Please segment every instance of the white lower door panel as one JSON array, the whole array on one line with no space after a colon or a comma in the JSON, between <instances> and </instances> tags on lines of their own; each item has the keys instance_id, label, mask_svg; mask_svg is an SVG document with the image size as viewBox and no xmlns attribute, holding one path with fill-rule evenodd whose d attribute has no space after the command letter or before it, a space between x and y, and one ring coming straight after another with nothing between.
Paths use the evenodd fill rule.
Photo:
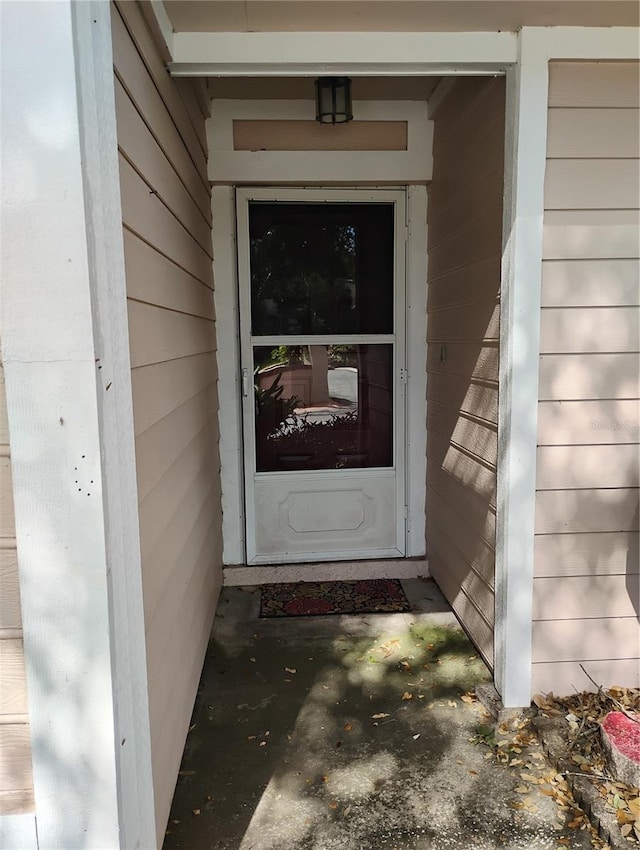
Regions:
<instances>
[{"instance_id":1,"label":"white lower door panel","mask_svg":"<svg viewBox=\"0 0 640 850\"><path fill-rule=\"evenodd\" d=\"M402 553L398 546L396 474L394 470L377 470L375 474L339 473L320 473L277 476L256 476L254 488L255 500L255 532L254 551L259 553L252 562L257 563L297 561L303 557L307 560L329 560L341 558L399 557Z\"/></svg>"}]
</instances>

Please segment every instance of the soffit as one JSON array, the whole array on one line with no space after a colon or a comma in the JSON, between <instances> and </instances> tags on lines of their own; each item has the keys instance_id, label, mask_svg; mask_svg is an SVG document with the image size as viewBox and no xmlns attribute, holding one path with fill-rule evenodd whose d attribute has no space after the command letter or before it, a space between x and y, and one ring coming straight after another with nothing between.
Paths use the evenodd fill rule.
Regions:
<instances>
[{"instance_id":1,"label":"soffit","mask_svg":"<svg viewBox=\"0 0 640 850\"><path fill-rule=\"evenodd\" d=\"M208 80L209 91L212 97L224 99L300 99L315 99L314 78L284 78L280 77L262 78L231 78L212 78ZM352 83L352 100L427 100L439 81L440 77L354 77Z\"/></svg>"},{"instance_id":2,"label":"soffit","mask_svg":"<svg viewBox=\"0 0 640 850\"><path fill-rule=\"evenodd\" d=\"M175 32L323 31L442 31L516 31L525 26L638 26L640 6L636 0L523 0L165 0L164 5Z\"/></svg>"}]
</instances>

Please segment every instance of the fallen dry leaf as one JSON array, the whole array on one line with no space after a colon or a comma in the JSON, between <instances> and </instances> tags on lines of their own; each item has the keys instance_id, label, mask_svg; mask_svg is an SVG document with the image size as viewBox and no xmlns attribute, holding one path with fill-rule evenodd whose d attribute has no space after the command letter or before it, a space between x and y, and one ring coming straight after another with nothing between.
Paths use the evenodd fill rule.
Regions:
<instances>
[{"instance_id":1,"label":"fallen dry leaf","mask_svg":"<svg viewBox=\"0 0 640 850\"><path fill-rule=\"evenodd\" d=\"M409 700L413 699L413 694L407 691L405 691L402 696L402 700Z\"/></svg>"},{"instance_id":2,"label":"fallen dry leaf","mask_svg":"<svg viewBox=\"0 0 640 850\"><path fill-rule=\"evenodd\" d=\"M351 723L346 723L343 728L343 729L345 732L349 732L351 731L353 727Z\"/></svg>"},{"instance_id":3,"label":"fallen dry leaf","mask_svg":"<svg viewBox=\"0 0 640 850\"><path fill-rule=\"evenodd\" d=\"M290 668L286 667L284 668L285 672L286 672L290 674L294 674L298 671L294 668Z\"/></svg>"}]
</instances>

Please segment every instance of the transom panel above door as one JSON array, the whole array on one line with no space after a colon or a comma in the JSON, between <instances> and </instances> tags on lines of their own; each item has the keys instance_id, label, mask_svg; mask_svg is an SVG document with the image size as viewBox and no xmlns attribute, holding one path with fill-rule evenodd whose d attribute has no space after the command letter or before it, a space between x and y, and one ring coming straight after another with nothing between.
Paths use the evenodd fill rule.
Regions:
<instances>
[{"instance_id":1,"label":"transom panel above door","mask_svg":"<svg viewBox=\"0 0 640 850\"><path fill-rule=\"evenodd\" d=\"M237 191L237 213L247 564L398 557L405 555L405 412L405 192L392 190L305 190L243 189Z\"/></svg>"}]
</instances>

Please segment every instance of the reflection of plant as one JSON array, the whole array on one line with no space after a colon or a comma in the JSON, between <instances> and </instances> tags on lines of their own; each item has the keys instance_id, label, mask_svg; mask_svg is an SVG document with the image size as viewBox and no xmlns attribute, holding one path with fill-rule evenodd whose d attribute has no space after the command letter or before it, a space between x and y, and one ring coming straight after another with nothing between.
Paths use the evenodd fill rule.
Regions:
<instances>
[{"instance_id":1,"label":"reflection of plant","mask_svg":"<svg viewBox=\"0 0 640 850\"><path fill-rule=\"evenodd\" d=\"M254 324L262 328L262 333L347 332L353 329L356 232L352 224L333 220L313 211L299 210L295 223L280 220L270 209L262 213L256 208L252 214L250 251L252 280L252 312Z\"/></svg>"},{"instance_id":2,"label":"reflection of plant","mask_svg":"<svg viewBox=\"0 0 640 850\"><path fill-rule=\"evenodd\" d=\"M277 430L267 436L268 446L280 455L298 455L313 459L301 461L306 469L341 468L349 465L351 460L350 456L357 454L358 450L360 424L357 410L352 410L342 414L333 414L328 421L311 421L305 416L295 415L281 422Z\"/></svg>"},{"instance_id":3,"label":"reflection of plant","mask_svg":"<svg viewBox=\"0 0 640 850\"><path fill-rule=\"evenodd\" d=\"M306 346L299 345L295 346L281 345L271 351L270 356L273 362L279 364L297 365L304 363L304 350Z\"/></svg>"},{"instance_id":4,"label":"reflection of plant","mask_svg":"<svg viewBox=\"0 0 640 850\"><path fill-rule=\"evenodd\" d=\"M330 366L334 367L354 366L356 362L356 347L352 345L331 345L327 347L328 359Z\"/></svg>"},{"instance_id":5,"label":"reflection of plant","mask_svg":"<svg viewBox=\"0 0 640 850\"><path fill-rule=\"evenodd\" d=\"M297 396L282 397L284 388L279 382L283 372L277 372L273 381L268 387L260 387L260 367L254 371L254 394L257 426L262 433L269 433L293 415L295 409L301 403Z\"/></svg>"}]
</instances>

